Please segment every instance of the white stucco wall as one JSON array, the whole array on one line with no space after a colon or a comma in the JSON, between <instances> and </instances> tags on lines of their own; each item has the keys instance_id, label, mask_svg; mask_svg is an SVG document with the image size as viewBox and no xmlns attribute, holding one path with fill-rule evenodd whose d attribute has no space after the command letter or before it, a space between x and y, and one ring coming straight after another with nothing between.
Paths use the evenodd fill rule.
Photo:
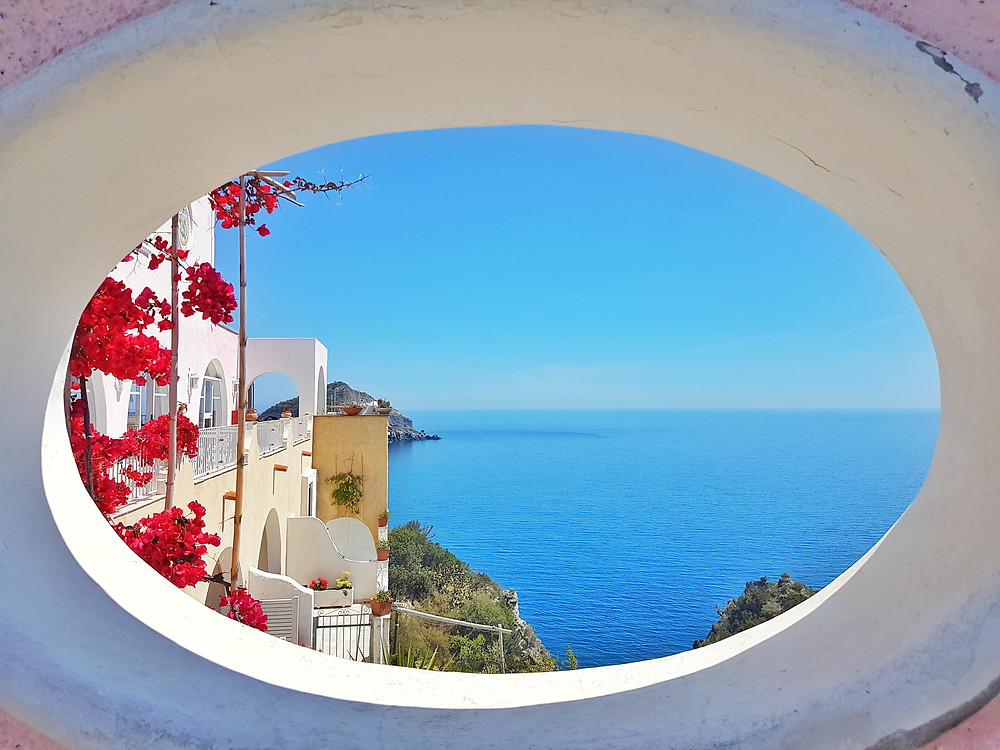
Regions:
<instances>
[{"instance_id":1,"label":"white stucco wall","mask_svg":"<svg viewBox=\"0 0 1000 750\"><path fill-rule=\"evenodd\" d=\"M1000 480L993 468L1000 449L1000 298L995 207L1000 204L996 84L954 63L985 92L977 103L901 30L830 0L787 0L524 4L510 0L473 5L448 0L407 5L248 0L236 3L179 2L58 57L0 93L0 254L8 270L0 280L0 344L0 383L19 394L25 427L0 436L5 493L0 498L0 601L23 602L58 575L61 608L74 614L71 628L45 607L17 606L0 617L0 706L72 746L313 747L336 735L344 746L387 746L400 736L421 747L864 748L891 737L895 747L915 747L941 729L940 716L971 711L970 700L995 694L1000 665ZM113 248L130 246L184 203L240 171L325 142L396 130L515 122L581 125L653 134L716 153L771 175L837 211L887 255L921 307L939 357L943 407L938 448L926 484L907 512L873 551L826 590L790 614L715 646L661 660L569 673L514 676L445 675L342 662L277 642L206 612L130 557L92 508L73 472L62 420L58 360L86 297L115 260ZM171 97L187 102L184 116L149 119L148 112ZM116 177L155 170L160 178L140 192ZM75 183L84 177L102 184L102 194L79 194ZM290 50L310 75L292 76L283 64ZM60 240L72 226L73 248Z\"/></svg>"}]
</instances>

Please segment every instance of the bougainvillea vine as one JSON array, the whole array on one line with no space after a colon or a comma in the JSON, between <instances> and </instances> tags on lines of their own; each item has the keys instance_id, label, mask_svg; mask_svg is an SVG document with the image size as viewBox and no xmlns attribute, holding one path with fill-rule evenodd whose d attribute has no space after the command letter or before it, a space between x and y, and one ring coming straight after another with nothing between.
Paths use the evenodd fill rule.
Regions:
<instances>
[{"instance_id":1,"label":"bougainvillea vine","mask_svg":"<svg viewBox=\"0 0 1000 750\"><path fill-rule=\"evenodd\" d=\"M193 518L187 517L179 507L174 507L145 518L130 526L118 524L113 527L126 544L140 557L162 576L179 588L195 585L204 579L206 571L206 562L204 558L208 545L217 546L222 542L217 534L206 533L204 519L206 508L197 502L190 502L188 508L193 512Z\"/></svg>"},{"instance_id":2,"label":"bougainvillea vine","mask_svg":"<svg viewBox=\"0 0 1000 750\"><path fill-rule=\"evenodd\" d=\"M260 602L249 595L245 589L237 589L229 596L220 596L220 610L224 607L230 607L226 616L251 627L267 632L267 618L262 609Z\"/></svg>"},{"instance_id":3,"label":"bougainvillea vine","mask_svg":"<svg viewBox=\"0 0 1000 750\"><path fill-rule=\"evenodd\" d=\"M90 449L93 486L91 495L101 512L107 516L128 502L130 494L129 481L142 486L152 478L151 472L135 468L135 464L149 465L153 460L166 460L169 441L169 425L167 415L148 422L140 428L127 431L121 438L112 438L97 432L91 424ZM86 482L86 454L88 443L85 427L84 402L82 398L72 402L70 417L70 444L81 478ZM178 415L178 453L192 457L197 454L198 427L184 416ZM126 461L133 457L137 462Z\"/></svg>"}]
</instances>

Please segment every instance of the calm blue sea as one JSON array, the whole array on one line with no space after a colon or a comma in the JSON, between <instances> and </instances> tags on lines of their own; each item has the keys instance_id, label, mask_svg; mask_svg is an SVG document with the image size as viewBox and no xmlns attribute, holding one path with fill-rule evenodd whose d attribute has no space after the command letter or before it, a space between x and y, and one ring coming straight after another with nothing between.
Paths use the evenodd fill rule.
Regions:
<instances>
[{"instance_id":1,"label":"calm blue sea","mask_svg":"<svg viewBox=\"0 0 1000 750\"><path fill-rule=\"evenodd\" d=\"M553 654L562 658L571 645L582 667L615 664L673 654L690 648L694 639L704 637L717 617L715 609L742 592L746 581L785 572L815 588L826 585L868 551L908 506L926 477L938 432L938 411L434 411L409 413L418 429L439 433L443 440L391 446L389 500L393 526L414 519L433 526L436 540L477 569L519 592L521 613Z\"/></svg>"}]
</instances>

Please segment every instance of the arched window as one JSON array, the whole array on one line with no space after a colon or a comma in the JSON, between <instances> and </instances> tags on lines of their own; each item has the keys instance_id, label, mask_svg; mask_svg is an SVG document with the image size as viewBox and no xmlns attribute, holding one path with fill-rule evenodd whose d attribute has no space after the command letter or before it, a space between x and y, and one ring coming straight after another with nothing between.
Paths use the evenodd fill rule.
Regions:
<instances>
[{"instance_id":1,"label":"arched window","mask_svg":"<svg viewBox=\"0 0 1000 750\"><path fill-rule=\"evenodd\" d=\"M147 374L145 384L139 385L136 381L132 381L128 407L127 429L136 429L169 411L168 400L168 385L157 385Z\"/></svg>"},{"instance_id":2,"label":"arched window","mask_svg":"<svg viewBox=\"0 0 1000 750\"><path fill-rule=\"evenodd\" d=\"M208 428L226 424L226 394L221 366L214 359L209 365L204 376L201 397L199 420L199 427Z\"/></svg>"}]
</instances>

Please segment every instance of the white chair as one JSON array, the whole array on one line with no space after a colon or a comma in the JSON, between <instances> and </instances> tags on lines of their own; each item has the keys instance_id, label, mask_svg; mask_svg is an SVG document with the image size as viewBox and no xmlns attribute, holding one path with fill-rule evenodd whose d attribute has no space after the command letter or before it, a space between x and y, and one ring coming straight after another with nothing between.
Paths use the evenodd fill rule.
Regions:
<instances>
[{"instance_id":1,"label":"white chair","mask_svg":"<svg viewBox=\"0 0 1000 750\"><path fill-rule=\"evenodd\" d=\"M314 596L313 591L289 577L271 573L251 567L247 575L247 590L250 595L261 602L262 608L267 618L267 633L297 644L304 643L308 646L312 647L312 620L314 605Z\"/></svg>"}]
</instances>

